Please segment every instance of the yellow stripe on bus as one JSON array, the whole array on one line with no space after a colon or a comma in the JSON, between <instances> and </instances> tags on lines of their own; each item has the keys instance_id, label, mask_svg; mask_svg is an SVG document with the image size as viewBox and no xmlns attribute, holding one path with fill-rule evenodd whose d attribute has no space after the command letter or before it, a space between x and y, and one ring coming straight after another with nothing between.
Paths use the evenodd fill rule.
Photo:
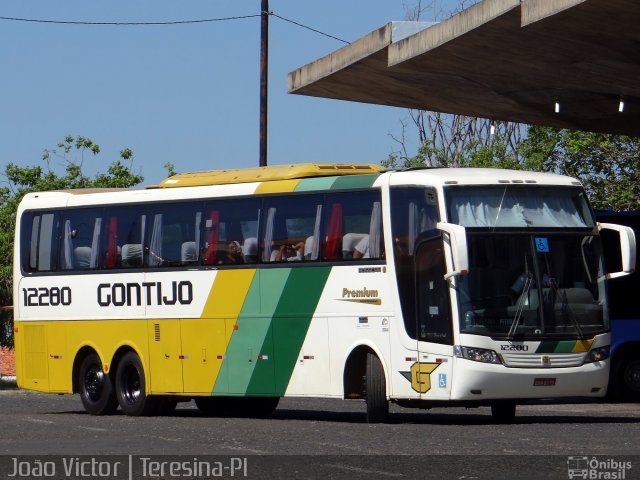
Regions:
<instances>
[{"instance_id":1,"label":"yellow stripe on bus","mask_svg":"<svg viewBox=\"0 0 640 480\"><path fill-rule=\"evenodd\" d=\"M297 179L294 179L292 180L288 180L265 182L261 183L256 190L255 194L282 193L293 192L301 180Z\"/></svg>"},{"instance_id":2,"label":"yellow stripe on bus","mask_svg":"<svg viewBox=\"0 0 640 480\"><path fill-rule=\"evenodd\" d=\"M594 341L594 339L589 339L591 340L577 340L572 350L572 353L580 353L589 351Z\"/></svg>"}]
</instances>

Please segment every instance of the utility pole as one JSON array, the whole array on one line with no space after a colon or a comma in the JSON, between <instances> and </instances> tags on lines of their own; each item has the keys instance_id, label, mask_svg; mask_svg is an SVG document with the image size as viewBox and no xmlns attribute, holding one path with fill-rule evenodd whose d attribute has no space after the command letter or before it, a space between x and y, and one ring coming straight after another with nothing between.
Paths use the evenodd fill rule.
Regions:
<instances>
[{"instance_id":1,"label":"utility pole","mask_svg":"<svg viewBox=\"0 0 640 480\"><path fill-rule=\"evenodd\" d=\"M268 0L261 0L262 4L261 9L261 45L260 68L260 136L259 159L259 166L267 166L267 110L268 88L268 35L269 7Z\"/></svg>"}]
</instances>

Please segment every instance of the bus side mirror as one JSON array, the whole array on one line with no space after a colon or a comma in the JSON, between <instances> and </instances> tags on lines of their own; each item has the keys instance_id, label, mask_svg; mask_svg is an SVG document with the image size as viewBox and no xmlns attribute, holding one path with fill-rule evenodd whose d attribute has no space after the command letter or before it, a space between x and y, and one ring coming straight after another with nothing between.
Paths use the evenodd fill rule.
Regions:
<instances>
[{"instance_id":1,"label":"bus side mirror","mask_svg":"<svg viewBox=\"0 0 640 480\"><path fill-rule=\"evenodd\" d=\"M442 222L438 222L436 226L437 228L447 234L449 245L451 249L453 261L453 270L446 273L444 277L445 280L458 275L467 275L469 267L466 231L464 227L459 225Z\"/></svg>"},{"instance_id":2,"label":"bus side mirror","mask_svg":"<svg viewBox=\"0 0 640 480\"><path fill-rule=\"evenodd\" d=\"M607 223L598 223L599 230L610 230L618 232L620 240L622 267L622 271L607 274L605 279L612 279L631 274L635 271L636 261L636 243L635 234L632 228L620 225Z\"/></svg>"}]
</instances>

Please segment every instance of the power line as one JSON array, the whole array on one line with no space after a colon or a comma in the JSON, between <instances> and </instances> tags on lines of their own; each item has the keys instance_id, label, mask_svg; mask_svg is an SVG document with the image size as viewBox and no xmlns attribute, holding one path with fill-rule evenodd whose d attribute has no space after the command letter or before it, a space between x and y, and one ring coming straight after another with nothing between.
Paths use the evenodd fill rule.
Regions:
<instances>
[{"instance_id":1,"label":"power line","mask_svg":"<svg viewBox=\"0 0 640 480\"><path fill-rule=\"evenodd\" d=\"M284 21L294 24L298 26L309 30L324 36L337 40L346 44L350 44L350 42L326 33L308 26L302 24L292 20L282 17L270 11L270 15L271 15Z\"/></svg>"},{"instance_id":2,"label":"power line","mask_svg":"<svg viewBox=\"0 0 640 480\"><path fill-rule=\"evenodd\" d=\"M261 14L204 19L199 19L176 21L152 22L113 22L91 21L75 21L55 20L35 19L12 17L8 17L0 16L0 20L49 24L74 25L105 26L160 26L173 25L192 24L216 22L237 20L260 17Z\"/></svg>"},{"instance_id":3,"label":"power line","mask_svg":"<svg viewBox=\"0 0 640 480\"><path fill-rule=\"evenodd\" d=\"M146 21L134 22L117 22L95 21L83 21L53 20L0 16L0 20L44 24L71 25L96 26L163 26L176 25L195 24L238 20L261 17L262 14L247 15L204 19L196 19L177 21L172 21L150 22ZM295 21L276 14L271 11L269 15L273 16L279 19L292 24L346 44L350 44L350 42Z\"/></svg>"}]
</instances>

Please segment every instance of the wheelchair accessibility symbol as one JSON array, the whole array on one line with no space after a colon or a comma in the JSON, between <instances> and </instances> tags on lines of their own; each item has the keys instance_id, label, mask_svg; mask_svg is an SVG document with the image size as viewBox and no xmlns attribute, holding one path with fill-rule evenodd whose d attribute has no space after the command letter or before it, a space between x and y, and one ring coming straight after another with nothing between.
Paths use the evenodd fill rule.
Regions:
<instances>
[{"instance_id":1,"label":"wheelchair accessibility symbol","mask_svg":"<svg viewBox=\"0 0 640 480\"><path fill-rule=\"evenodd\" d=\"M549 247L548 238L544 237L535 237L536 252L541 253L549 253Z\"/></svg>"}]
</instances>

